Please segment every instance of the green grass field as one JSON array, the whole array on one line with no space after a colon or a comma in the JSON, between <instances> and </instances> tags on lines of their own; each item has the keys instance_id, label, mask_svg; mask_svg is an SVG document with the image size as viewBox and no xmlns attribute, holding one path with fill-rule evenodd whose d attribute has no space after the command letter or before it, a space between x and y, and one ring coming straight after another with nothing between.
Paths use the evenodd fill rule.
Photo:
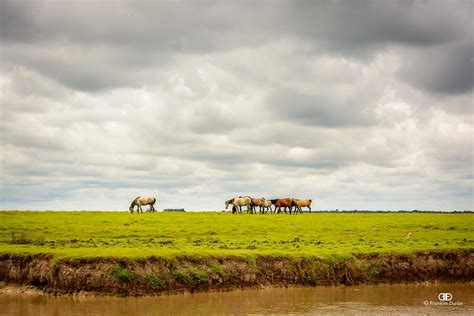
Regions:
<instances>
[{"instance_id":1,"label":"green grass field","mask_svg":"<svg viewBox=\"0 0 474 316\"><path fill-rule=\"evenodd\" d=\"M131 214L124 212L66 212L0 211L0 254L13 253L35 254L40 253L53 254L57 257L118 257L139 258L152 256L167 257L178 255L246 256L252 255L299 256L348 256L361 253L411 253L418 251L453 249L474 249L474 214L390 213L369 214L339 213L318 213L298 215L234 215L227 213L179 213ZM410 231L412 238L405 238Z\"/></svg>"}]
</instances>

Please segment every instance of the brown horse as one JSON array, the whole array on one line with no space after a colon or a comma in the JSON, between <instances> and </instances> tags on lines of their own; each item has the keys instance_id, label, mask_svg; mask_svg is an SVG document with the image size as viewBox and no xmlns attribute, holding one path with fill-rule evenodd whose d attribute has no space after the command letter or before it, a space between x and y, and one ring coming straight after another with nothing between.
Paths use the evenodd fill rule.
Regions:
<instances>
[{"instance_id":1,"label":"brown horse","mask_svg":"<svg viewBox=\"0 0 474 316\"><path fill-rule=\"evenodd\" d=\"M143 213L141 206L146 205L150 205L150 211L152 212L156 212L155 208L154 210L154 205L157 199L151 196L140 196L136 198L132 201L132 202L129 209L132 214L134 213L134 207L137 206L137 213Z\"/></svg>"},{"instance_id":2,"label":"brown horse","mask_svg":"<svg viewBox=\"0 0 474 316\"><path fill-rule=\"evenodd\" d=\"M270 200L271 202L275 207L275 211L278 215L279 214L281 213L281 209L283 206L283 210L286 214L287 213L286 208L289 208L290 215L291 213L293 204L293 200L290 198L283 198L279 199L276 199Z\"/></svg>"},{"instance_id":3,"label":"brown horse","mask_svg":"<svg viewBox=\"0 0 474 316\"><path fill-rule=\"evenodd\" d=\"M311 206L312 200L310 199L293 199L293 206L295 206L295 215L298 211L303 214L302 207L308 207L310 214L311 212Z\"/></svg>"}]
</instances>

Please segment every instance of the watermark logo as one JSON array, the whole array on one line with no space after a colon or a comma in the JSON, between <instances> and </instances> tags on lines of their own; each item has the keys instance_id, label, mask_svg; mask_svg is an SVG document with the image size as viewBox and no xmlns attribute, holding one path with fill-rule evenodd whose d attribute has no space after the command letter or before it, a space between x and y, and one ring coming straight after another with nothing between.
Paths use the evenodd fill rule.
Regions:
<instances>
[{"instance_id":1,"label":"watermark logo","mask_svg":"<svg viewBox=\"0 0 474 316\"><path fill-rule=\"evenodd\" d=\"M453 297L451 293L439 293L438 296L439 301L451 301Z\"/></svg>"},{"instance_id":2,"label":"watermark logo","mask_svg":"<svg viewBox=\"0 0 474 316\"><path fill-rule=\"evenodd\" d=\"M438 306L443 305L456 306L460 306L464 304L463 302L456 301L455 303L453 300L453 296L451 293L447 292L441 292L443 293L438 293L438 301L434 301L428 300L424 301L424 305L429 306Z\"/></svg>"}]
</instances>

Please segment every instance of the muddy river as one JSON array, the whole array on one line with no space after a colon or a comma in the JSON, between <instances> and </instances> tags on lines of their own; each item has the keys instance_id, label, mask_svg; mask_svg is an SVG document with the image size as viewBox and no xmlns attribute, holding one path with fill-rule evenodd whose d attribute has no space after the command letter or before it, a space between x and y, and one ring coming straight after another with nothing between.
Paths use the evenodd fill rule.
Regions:
<instances>
[{"instance_id":1,"label":"muddy river","mask_svg":"<svg viewBox=\"0 0 474 316\"><path fill-rule=\"evenodd\" d=\"M437 314L474 315L474 282L469 283L449 283L398 285L372 285L305 288L277 288L209 293L185 294L154 297L129 297L125 298L80 296L81 297L56 297L40 294L26 294L7 288L0 290L0 315L197 315L208 315L277 314L281 315L292 314L319 315L398 314L413 315L411 314L433 315Z\"/></svg>"}]
</instances>

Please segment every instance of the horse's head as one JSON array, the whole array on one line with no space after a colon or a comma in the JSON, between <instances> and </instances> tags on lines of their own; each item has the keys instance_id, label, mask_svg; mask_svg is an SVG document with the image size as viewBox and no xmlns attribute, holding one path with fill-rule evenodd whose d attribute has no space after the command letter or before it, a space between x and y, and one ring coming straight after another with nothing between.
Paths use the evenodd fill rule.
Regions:
<instances>
[{"instance_id":1,"label":"horse's head","mask_svg":"<svg viewBox=\"0 0 474 316\"><path fill-rule=\"evenodd\" d=\"M132 214L134 211L133 209L136 204L137 206L137 202L136 201L141 197L138 197L134 199L131 204L129 208L129 210Z\"/></svg>"},{"instance_id":2,"label":"horse's head","mask_svg":"<svg viewBox=\"0 0 474 316\"><path fill-rule=\"evenodd\" d=\"M227 210L230 203L231 204L232 204L234 200L234 197L233 199L228 200L225 202L225 206Z\"/></svg>"}]
</instances>

